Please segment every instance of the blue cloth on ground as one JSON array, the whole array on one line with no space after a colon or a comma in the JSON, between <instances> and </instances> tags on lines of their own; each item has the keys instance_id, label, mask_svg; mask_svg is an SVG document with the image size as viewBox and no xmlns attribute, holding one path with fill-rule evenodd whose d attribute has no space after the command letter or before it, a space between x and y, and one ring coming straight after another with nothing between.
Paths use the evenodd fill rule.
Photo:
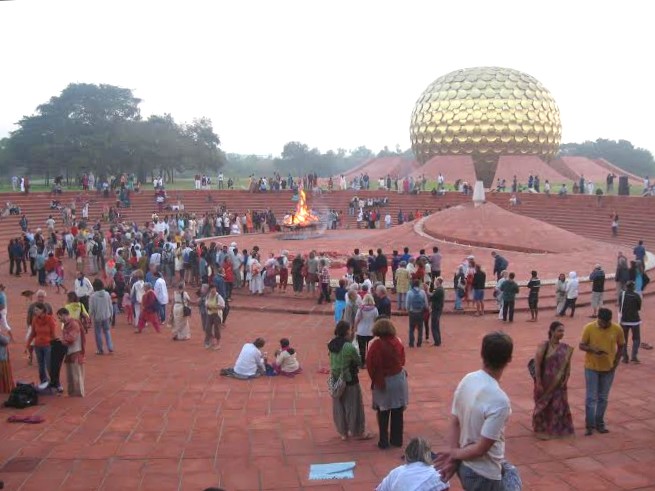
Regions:
<instances>
[{"instance_id":1,"label":"blue cloth on ground","mask_svg":"<svg viewBox=\"0 0 655 491\"><path fill-rule=\"evenodd\" d=\"M310 464L309 479L313 480L350 479L354 479L354 469L357 463L353 462L343 462L339 463L319 464Z\"/></svg>"}]
</instances>

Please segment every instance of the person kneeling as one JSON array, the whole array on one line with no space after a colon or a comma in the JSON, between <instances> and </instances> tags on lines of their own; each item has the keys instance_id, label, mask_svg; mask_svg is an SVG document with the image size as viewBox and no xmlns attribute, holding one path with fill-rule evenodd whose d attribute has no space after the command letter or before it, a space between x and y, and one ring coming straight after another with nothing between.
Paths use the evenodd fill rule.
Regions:
<instances>
[{"instance_id":1,"label":"person kneeling","mask_svg":"<svg viewBox=\"0 0 655 491\"><path fill-rule=\"evenodd\" d=\"M288 376L293 376L302 372L302 369L296 357L296 353L295 349L290 347L290 340L284 337L280 342L281 349L277 350L275 353L276 360L272 365L274 372L279 375L280 374Z\"/></svg>"},{"instance_id":2,"label":"person kneeling","mask_svg":"<svg viewBox=\"0 0 655 491\"><path fill-rule=\"evenodd\" d=\"M244 380L258 377L266 373L266 355L260 351L265 344L264 338L257 338L254 342L245 344L242 349L233 368L225 368L220 370L221 375Z\"/></svg>"}]
</instances>

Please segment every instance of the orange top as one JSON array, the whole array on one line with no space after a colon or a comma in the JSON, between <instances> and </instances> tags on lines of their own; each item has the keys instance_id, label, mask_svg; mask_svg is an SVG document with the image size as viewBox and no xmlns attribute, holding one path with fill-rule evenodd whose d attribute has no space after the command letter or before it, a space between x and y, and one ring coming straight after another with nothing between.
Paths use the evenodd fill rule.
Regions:
<instances>
[{"instance_id":1,"label":"orange top","mask_svg":"<svg viewBox=\"0 0 655 491\"><path fill-rule=\"evenodd\" d=\"M56 321L52 315L42 314L38 316L34 316L32 320L32 329L29 337L27 341L28 348L33 339L34 341L34 345L40 347L45 347L50 346L50 342L56 338Z\"/></svg>"}]
</instances>

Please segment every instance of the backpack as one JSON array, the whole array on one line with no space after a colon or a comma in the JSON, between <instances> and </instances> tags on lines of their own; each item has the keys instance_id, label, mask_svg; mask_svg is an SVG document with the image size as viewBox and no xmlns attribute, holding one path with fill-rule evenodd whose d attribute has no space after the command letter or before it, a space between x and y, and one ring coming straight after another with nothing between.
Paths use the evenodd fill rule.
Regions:
<instances>
[{"instance_id":1,"label":"backpack","mask_svg":"<svg viewBox=\"0 0 655 491\"><path fill-rule=\"evenodd\" d=\"M11 391L8 399L4 404L5 407L11 407L21 409L31 406L35 406L38 405L38 394L36 388L33 384L29 384L17 382L15 387Z\"/></svg>"},{"instance_id":2,"label":"backpack","mask_svg":"<svg viewBox=\"0 0 655 491\"><path fill-rule=\"evenodd\" d=\"M167 263L173 261L173 257L172 246L169 244L165 244L165 245L162 252L162 260Z\"/></svg>"},{"instance_id":3,"label":"backpack","mask_svg":"<svg viewBox=\"0 0 655 491\"><path fill-rule=\"evenodd\" d=\"M284 258L285 257L281 256L277 258L277 260L279 264L280 268L284 268Z\"/></svg>"},{"instance_id":4,"label":"backpack","mask_svg":"<svg viewBox=\"0 0 655 491\"><path fill-rule=\"evenodd\" d=\"M412 290L412 295L410 305L410 310L417 312L421 311L421 312L425 309L426 305L425 306L425 301L419 290Z\"/></svg>"},{"instance_id":5,"label":"backpack","mask_svg":"<svg viewBox=\"0 0 655 491\"><path fill-rule=\"evenodd\" d=\"M101 254L101 248L99 244L100 243L95 242L92 248L92 253L93 255L98 256Z\"/></svg>"},{"instance_id":6,"label":"backpack","mask_svg":"<svg viewBox=\"0 0 655 491\"><path fill-rule=\"evenodd\" d=\"M190 250L185 250L183 253L183 263L188 264L190 261Z\"/></svg>"}]
</instances>

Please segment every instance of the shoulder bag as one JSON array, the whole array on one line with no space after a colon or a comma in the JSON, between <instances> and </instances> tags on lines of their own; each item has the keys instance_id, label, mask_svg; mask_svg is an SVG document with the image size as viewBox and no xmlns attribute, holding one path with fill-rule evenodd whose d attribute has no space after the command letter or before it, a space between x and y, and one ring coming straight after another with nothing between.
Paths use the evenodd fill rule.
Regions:
<instances>
[{"instance_id":1,"label":"shoulder bag","mask_svg":"<svg viewBox=\"0 0 655 491\"><path fill-rule=\"evenodd\" d=\"M328 391L332 398L338 399L342 396L345 390L346 386L346 382L344 378L344 374L345 368L343 365L343 352L344 348L343 347L340 354L341 366L341 371L338 377L336 379L333 375L331 370L327 380Z\"/></svg>"},{"instance_id":2,"label":"shoulder bag","mask_svg":"<svg viewBox=\"0 0 655 491\"><path fill-rule=\"evenodd\" d=\"M626 292L624 290L621 295L621 299L620 306L618 313L618 324L621 325L622 320L622 316L624 304L625 296Z\"/></svg>"},{"instance_id":3,"label":"shoulder bag","mask_svg":"<svg viewBox=\"0 0 655 491\"><path fill-rule=\"evenodd\" d=\"M185 292L182 293L183 305L183 315L184 317L188 317L191 316L192 311L190 307L188 306L186 301L185 298Z\"/></svg>"},{"instance_id":4,"label":"shoulder bag","mask_svg":"<svg viewBox=\"0 0 655 491\"><path fill-rule=\"evenodd\" d=\"M527 366L529 373L532 378L532 379L536 381L536 365L535 358L531 358L528 363ZM544 354L542 358L541 368L541 372L543 372L543 367L545 362L546 356L548 352L549 344L550 343L546 342L546 348L544 352Z\"/></svg>"}]
</instances>

